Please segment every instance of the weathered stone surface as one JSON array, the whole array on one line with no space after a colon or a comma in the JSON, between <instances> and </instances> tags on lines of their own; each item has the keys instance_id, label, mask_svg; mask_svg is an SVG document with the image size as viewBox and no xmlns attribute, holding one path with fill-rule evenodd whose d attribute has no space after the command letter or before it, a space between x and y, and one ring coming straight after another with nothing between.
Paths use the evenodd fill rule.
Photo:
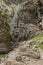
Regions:
<instances>
[{"instance_id":1,"label":"weathered stone surface","mask_svg":"<svg viewBox=\"0 0 43 65\"><path fill-rule=\"evenodd\" d=\"M36 44L36 46L34 45L32 45L32 40L28 41L21 42L18 48L14 49L14 51L10 52L11 53L7 56L10 58L14 58L13 57L17 59L18 55L20 57L19 60L22 60L20 59L22 56L26 56L38 59L39 57L40 59L40 52ZM10 56L13 55L12 57ZM13 52L13 53L12 54L12 52ZM16 55L16 53L17 53L17 54Z\"/></svg>"},{"instance_id":2,"label":"weathered stone surface","mask_svg":"<svg viewBox=\"0 0 43 65\"><path fill-rule=\"evenodd\" d=\"M1 53L4 54L4 53L7 53L14 48L12 47L12 40L11 41L10 26L9 23L11 19L13 16L11 16L13 12L12 10L12 8L9 8L9 6L5 4L5 2L3 0L0 0L0 55ZM11 17L10 16L11 16Z\"/></svg>"},{"instance_id":3,"label":"weathered stone surface","mask_svg":"<svg viewBox=\"0 0 43 65\"><path fill-rule=\"evenodd\" d=\"M11 37L13 38L9 41L8 38L6 39L6 35L3 35L6 34L6 31L4 33L2 29L2 33L1 34L2 34L2 37L0 36L2 38L1 40L3 40L3 38L5 37L5 40L4 40L6 42L7 41L10 42L10 41L13 40L13 42L20 42L21 41L27 40L33 37L34 35L39 35L41 33L42 35L43 31L42 31L43 29L42 28L40 28L39 24L41 21L40 21L40 18L38 18L37 9L38 8L38 0L22 0L20 1L20 0L16 0L16 1L14 0L14 3L15 3L15 8L14 7L12 7L12 4L10 8L10 4L9 7L3 2L3 0L0 0L0 11L1 11L2 16L0 15L2 17L2 19L4 19L4 17L8 20L7 22L10 24L10 33L11 33ZM9 0L9 1L7 0L6 1L8 1L8 2L13 2L12 0ZM7 28L9 32L9 26ZM7 12L5 12L7 8ZM12 14L12 10L14 10ZM7 37L9 37L9 35L7 35ZM1 2L3 3L1 4ZM13 14L13 16L11 16ZM6 18L6 16L8 17ZM9 23L9 21L11 22ZM5 6L3 7L3 6ZM13 17L11 18L11 17ZM11 19L13 19L11 20ZM0 31L1 32L1 30ZM2 7L1 6L2 6ZM14 9L13 8L14 8ZM15 9L15 10L14 9ZM14 14L13 13L14 13ZM10 17L11 16L11 17ZM13 16L14 16L14 17ZM9 19L10 19L10 20ZM5 20L4 21L5 21ZM2 26L3 27L3 26ZM3 28L2 28L3 29ZM9 33L8 33L9 34ZM3 42L4 43L4 42ZM10 43L9 44L10 44Z\"/></svg>"},{"instance_id":4,"label":"weathered stone surface","mask_svg":"<svg viewBox=\"0 0 43 65\"><path fill-rule=\"evenodd\" d=\"M37 29L35 25L31 24L25 24L23 22L19 24L20 26L21 27L15 28L14 29L13 33L12 38L14 42L18 42L26 40L30 38L36 34L37 33L33 33L37 31ZM23 23L23 24L22 24L22 23ZM20 24L21 24L21 25L20 25Z\"/></svg>"},{"instance_id":5,"label":"weathered stone surface","mask_svg":"<svg viewBox=\"0 0 43 65\"><path fill-rule=\"evenodd\" d=\"M16 11L12 20L10 24L11 24L12 28L11 29L12 30L12 38L14 42L19 42L19 41L23 41L28 39L31 38L32 36L37 35L37 31L39 35L39 27L38 27L38 22L39 22L39 20L36 14L37 14L36 8L37 8L37 1L35 1L35 3L34 3L34 0L33 0L33 3L32 4L30 2L32 2L32 1L30 1L28 2L28 1L26 1L21 4L18 5L17 4ZM34 4L34 5L33 4ZM32 5L33 5L33 6ZM32 6L32 7L31 7ZM35 8L34 8L35 7Z\"/></svg>"},{"instance_id":6,"label":"weathered stone surface","mask_svg":"<svg viewBox=\"0 0 43 65\"><path fill-rule=\"evenodd\" d=\"M36 58L36 60L40 59L40 54L39 49L35 47L33 49L33 46L29 45L31 42L32 41L25 41L21 43L20 43L19 47L15 49L8 54L8 58L7 59L4 63L6 64L4 65L11 65L9 64L13 65L17 64L15 65L27 65L25 64L29 65L27 64L31 63L32 60L36 61L35 60Z\"/></svg>"},{"instance_id":7,"label":"weathered stone surface","mask_svg":"<svg viewBox=\"0 0 43 65\"><path fill-rule=\"evenodd\" d=\"M40 0L40 2L43 6L43 0Z\"/></svg>"},{"instance_id":8,"label":"weathered stone surface","mask_svg":"<svg viewBox=\"0 0 43 65\"><path fill-rule=\"evenodd\" d=\"M5 23L3 20L0 20L0 54L3 53L1 54L5 53L9 52L8 51L12 49L11 37L9 32L10 28L7 26L8 25L10 24L8 24L7 22ZM6 23L7 24L7 25L6 24Z\"/></svg>"}]
</instances>

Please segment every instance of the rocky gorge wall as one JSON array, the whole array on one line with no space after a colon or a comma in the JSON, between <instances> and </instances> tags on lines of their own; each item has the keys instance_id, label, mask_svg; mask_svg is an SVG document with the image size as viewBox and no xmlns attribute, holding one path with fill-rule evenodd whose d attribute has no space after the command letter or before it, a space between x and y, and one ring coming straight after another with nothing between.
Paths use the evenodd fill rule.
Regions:
<instances>
[{"instance_id":1,"label":"rocky gorge wall","mask_svg":"<svg viewBox=\"0 0 43 65\"><path fill-rule=\"evenodd\" d=\"M12 49L12 46L13 46L19 43L18 42L22 42L22 41L25 41L31 39L32 37L36 35L40 35L40 34L43 34L43 27L42 26L43 25L42 22L43 22L42 17L39 16L41 11L43 11L43 8L41 9L41 11L39 11L40 6L43 7L43 5L40 5L40 2L38 0L22 0L20 1L20 0L17 0L17 1L14 0L14 1L11 1L11 0L5 0L3 1L3 0L0 0L0 13L1 15L0 15L0 25L2 25L2 26L0 26L0 30L2 30L0 34L0 40L3 40L3 42L2 41L0 43L2 43L0 44L1 47L1 44L2 44L1 50L2 49L3 52L3 50L2 47L4 47L7 48L5 44L8 44L9 45L8 48ZM10 4L9 4L9 7L8 4L5 3L8 1ZM2 22L5 22L2 24ZM13 2L14 2L14 5ZM1 3L3 3L1 4ZM2 21L2 20L4 20ZM9 27L11 27L9 28ZM5 29L3 30L3 29ZM8 42L6 43L6 42ZM8 50L9 51L9 49ZM12 2L12 3L11 3ZM4 27L3 26L4 26ZM6 34L7 33L7 34ZM10 45L11 45L11 46ZM10 47L9 46L10 46ZM5 52L6 52L6 51Z\"/></svg>"},{"instance_id":2,"label":"rocky gorge wall","mask_svg":"<svg viewBox=\"0 0 43 65\"><path fill-rule=\"evenodd\" d=\"M15 13L13 19L12 18L10 25L11 23L12 28L13 29L11 29L13 33L12 38L14 42L23 41L23 40L27 40L35 35L39 35L41 30L41 35L43 32L42 24L39 23L42 23L42 19L39 17L37 16L39 16L38 13L37 8L38 10L38 3L39 5L38 0L34 1L36 0L31 1L33 0L29 1L26 1L22 3L21 1L21 4L19 4L17 5ZM14 38L15 38L15 39L14 40Z\"/></svg>"}]
</instances>

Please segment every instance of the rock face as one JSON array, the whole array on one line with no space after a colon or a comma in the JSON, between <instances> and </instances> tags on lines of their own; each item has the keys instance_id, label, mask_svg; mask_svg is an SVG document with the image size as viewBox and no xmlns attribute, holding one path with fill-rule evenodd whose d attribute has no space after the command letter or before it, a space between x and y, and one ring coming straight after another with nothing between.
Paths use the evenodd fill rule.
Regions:
<instances>
[{"instance_id":1,"label":"rock face","mask_svg":"<svg viewBox=\"0 0 43 65\"><path fill-rule=\"evenodd\" d=\"M36 0L37 1L33 0L34 1L30 0L3 0L8 3L13 3L17 5L22 3L26 1L32 2L32 3L38 1ZM35 4L36 3L34 3L34 4Z\"/></svg>"},{"instance_id":2,"label":"rock face","mask_svg":"<svg viewBox=\"0 0 43 65\"><path fill-rule=\"evenodd\" d=\"M27 1L31 2L29 1L33 2L31 1L33 0L3 0L7 3L11 3L9 4L13 3L17 5L18 4L22 3L26 1ZM37 1L41 1L40 2L43 6L43 0L36 0L36 1L34 0L33 1L34 3ZM32 4L33 3L31 3L31 4Z\"/></svg>"},{"instance_id":3,"label":"rock face","mask_svg":"<svg viewBox=\"0 0 43 65\"><path fill-rule=\"evenodd\" d=\"M40 59L40 53L38 48L31 45L30 46L31 41L25 41L21 43L20 42L20 46L9 53L8 56L7 60L3 63L6 65L11 65L9 64L14 65L26 65L27 64L28 65L29 63L32 64L30 62L35 59Z\"/></svg>"},{"instance_id":4,"label":"rock face","mask_svg":"<svg viewBox=\"0 0 43 65\"><path fill-rule=\"evenodd\" d=\"M3 53L1 54L6 53L12 49L11 47L12 47L11 41L11 37L9 32L10 28L6 25L9 25L7 24L2 20L0 20L0 54Z\"/></svg>"},{"instance_id":5,"label":"rock face","mask_svg":"<svg viewBox=\"0 0 43 65\"><path fill-rule=\"evenodd\" d=\"M0 54L8 53L9 51L13 49L12 44L11 36L10 31L10 27L9 22L11 18L12 17L8 17L11 15L11 9L9 9L9 7L2 1L4 0L0 0Z\"/></svg>"},{"instance_id":6,"label":"rock face","mask_svg":"<svg viewBox=\"0 0 43 65\"><path fill-rule=\"evenodd\" d=\"M38 6L38 1L36 0L37 1L33 0L34 1L30 0L32 1L26 1L22 3L17 5L16 10L16 11L13 18L11 22L12 30L12 34L13 32L12 37L13 41L16 42L23 41L29 39L35 35L38 35L40 32L39 33L40 29L39 22L40 24L39 20L40 22L40 18L37 17L37 11L36 10ZM32 4L31 5L31 3L32 3ZM42 25L41 24L41 26L42 26ZM38 26L39 26L39 27L38 28Z\"/></svg>"},{"instance_id":7,"label":"rock face","mask_svg":"<svg viewBox=\"0 0 43 65\"><path fill-rule=\"evenodd\" d=\"M20 55L21 56L25 56L36 59L40 59L40 51L37 45L34 45L32 42L32 40L28 41L21 42L19 46L17 46L19 47L13 50L15 51L12 51L9 53L8 58L13 58L13 56L16 58L16 57ZM10 55L14 55L12 56ZM14 53L12 53L12 52L13 52ZM16 55L16 53L17 53L17 54Z\"/></svg>"},{"instance_id":8,"label":"rock face","mask_svg":"<svg viewBox=\"0 0 43 65\"><path fill-rule=\"evenodd\" d=\"M39 44L42 43L43 41L43 36L42 39L40 37L40 40L38 39L37 41L35 40L26 41L22 42L20 42L20 46L19 44L18 48L13 48L15 49L8 53L9 54L5 57L7 58L1 58L1 60L0 65L34 65L35 62L35 65L37 64L38 65L40 64L41 65L43 64L43 59L42 61L43 56L43 52L42 51L40 55L41 48L40 50L38 46L37 47L38 42ZM36 41L34 42L32 41ZM36 44L35 45L35 43L36 43ZM40 41L41 40L41 42Z\"/></svg>"},{"instance_id":9,"label":"rock face","mask_svg":"<svg viewBox=\"0 0 43 65\"><path fill-rule=\"evenodd\" d=\"M22 41L27 40L33 37L34 35L39 35L41 31L41 34L43 34L42 24L41 25L39 25L40 24L40 22L43 22L41 21L40 17L38 17L38 12L37 9L38 9L38 5L40 7L38 2L38 0L0 0L0 16L2 18L2 20L4 20L4 23L5 23L5 20L9 24L7 27L7 24L5 25L5 24L3 24L4 25L0 24L0 25L2 25L2 26L0 26L0 31L1 33L0 33L0 42L1 43L0 46L1 46L0 48L5 46L4 50L6 48L7 49L7 47L9 48L12 48L12 44L11 43L12 40L15 43L17 42L17 43ZM6 47L5 43L10 45ZM7 2L11 3L11 4L10 3L8 8L8 3ZM12 5L13 2L15 6ZM10 29L9 29L9 25L10 25ZM6 3L7 3L7 6ZM4 32L3 29L4 29ZM10 44L11 44L11 47ZM6 28L5 27L6 26ZM6 30L6 29L8 29ZM10 36L10 35L12 35ZM10 38L10 37L12 37ZM11 39L11 38L13 38ZM6 3L5 3L6 2ZM43 10L42 11L43 11ZM2 22L2 21L1 21ZM4 26L4 27L3 27ZM2 31L1 31L2 30ZM8 31L7 30L8 30ZM2 40L3 40L3 41ZM4 44L4 45L3 45ZM9 49L8 50L9 50Z\"/></svg>"},{"instance_id":10,"label":"rock face","mask_svg":"<svg viewBox=\"0 0 43 65\"><path fill-rule=\"evenodd\" d=\"M37 29L35 25L31 24L26 24L22 23L24 24L21 23L21 26L17 28L14 28L14 29L13 33L12 38L14 42L19 42L29 39L37 33L34 33L38 30ZM33 33L33 31L34 31L34 32Z\"/></svg>"},{"instance_id":11,"label":"rock face","mask_svg":"<svg viewBox=\"0 0 43 65\"><path fill-rule=\"evenodd\" d=\"M43 0L40 0L40 1L43 6Z\"/></svg>"}]
</instances>

